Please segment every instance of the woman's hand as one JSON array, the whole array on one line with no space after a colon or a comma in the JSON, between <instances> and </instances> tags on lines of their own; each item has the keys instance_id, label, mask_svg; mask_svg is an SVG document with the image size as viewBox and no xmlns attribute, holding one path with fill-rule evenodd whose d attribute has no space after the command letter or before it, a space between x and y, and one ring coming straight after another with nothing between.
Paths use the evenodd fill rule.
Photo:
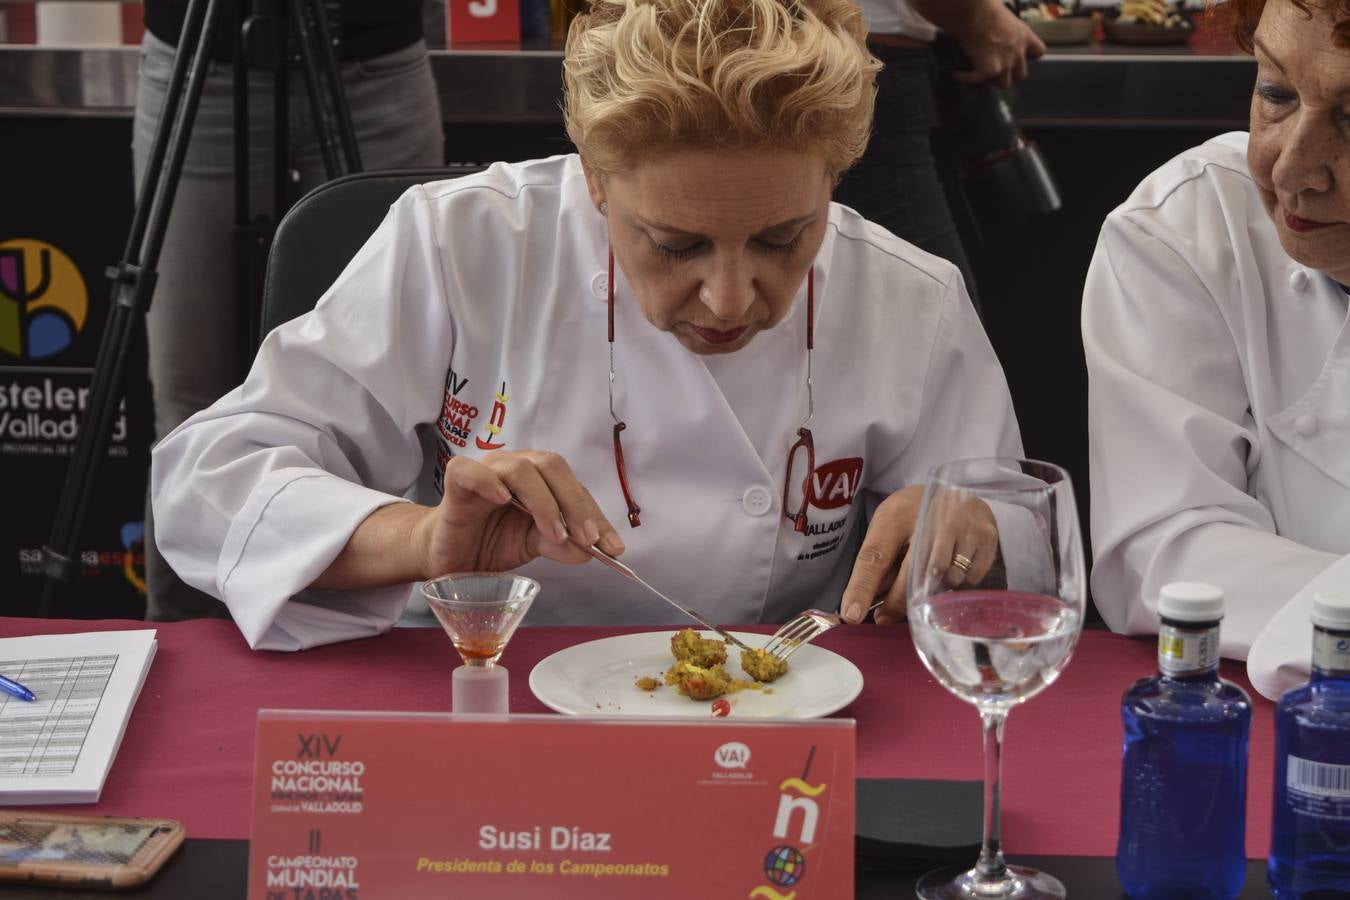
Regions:
<instances>
[{"instance_id":1,"label":"woman's hand","mask_svg":"<svg viewBox=\"0 0 1350 900\"><path fill-rule=\"evenodd\" d=\"M582 547L596 544L616 557L624 551L623 543L588 491L579 483L567 462L556 453L524 450L492 452L478 461L462 457L451 457L445 468L443 498L438 506L428 511L412 530L412 539L426 579L453 572L484 571L498 572L512 570L540 556L563 563L578 564L592 559ZM512 493L530 510L530 516L510 505Z\"/></svg>"},{"instance_id":2,"label":"woman's hand","mask_svg":"<svg viewBox=\"0 0 1350 900\"><path fill-rule=\"evenodd\" d=\"M841 615L847 622L861 622L870 604L884 599L886 603L875 612L875 621L882 625L894 624L904 618L909 570L913 562L908 550L915 530L923 490L922 486L910 486L894 493L880 504L868 527L841 603ZM998 532L995 519L988 506L978 498L970 497L943 510L930 511L935 528L930 556L924 563L952 589L964 584L977 584L985 578L998 556Z\"/></svg>"}]
</instances>

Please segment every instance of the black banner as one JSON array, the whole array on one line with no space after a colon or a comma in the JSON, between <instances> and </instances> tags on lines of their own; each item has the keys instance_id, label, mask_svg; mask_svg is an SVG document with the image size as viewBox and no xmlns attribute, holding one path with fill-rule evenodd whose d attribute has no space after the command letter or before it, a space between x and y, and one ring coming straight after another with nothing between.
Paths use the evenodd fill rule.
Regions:
<instances>
[{"instance_id":1,"label":"black banner","mask_svg":"<svg viewBox=\"0 0 1350 900\"><path fill-rule=\"evenodd\" d=\"M103 271L121 258L131 220L133 197L130 117L0 116L0 165L4 173L0 197L0 470L5 498L0 525L0 612L16 616L35 612L42 590L41 547L46 544L80 421L87 406L92 373L107 315L111 287ZM142 617L144 609L144 506L153 424L141 326L127 368L125 392L78 541L79 579L61 586L52 615L73 618Z\"/></svg>"}]
</instances>

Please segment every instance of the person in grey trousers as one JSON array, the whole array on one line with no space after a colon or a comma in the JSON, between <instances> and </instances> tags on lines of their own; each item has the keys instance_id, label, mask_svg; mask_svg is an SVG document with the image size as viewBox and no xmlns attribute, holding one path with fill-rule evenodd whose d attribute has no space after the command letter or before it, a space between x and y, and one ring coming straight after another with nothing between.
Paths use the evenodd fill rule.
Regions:
<instances>
[{"instance_id":1,"label":"person in grey trousers","mask_svg":"<svg viewBox=\"0 0 1350 900\"><path fill-rule=\"evenodd\" d=\"M146 321L156 440L241 383L249 353L237 292L233 227L234 155L233 128L233 9L227 9L221 21L159 261L159 277ZM339 67L364 170L438 166L445 162L441 115L422 30L421 0L341 0ZM187 0L145 0L145 22L134 123L133 156L137 186L141 183L166 93ZM146 504L147 619L166 621L229 614L219 601L184 584L157 552L150 503ZM249 69L250 208L256 214L272 214L273 74L267 70ZM289 149L296 197L327 180L302 73L294 68L288 83Z\"/></svg>"}]
</instances>

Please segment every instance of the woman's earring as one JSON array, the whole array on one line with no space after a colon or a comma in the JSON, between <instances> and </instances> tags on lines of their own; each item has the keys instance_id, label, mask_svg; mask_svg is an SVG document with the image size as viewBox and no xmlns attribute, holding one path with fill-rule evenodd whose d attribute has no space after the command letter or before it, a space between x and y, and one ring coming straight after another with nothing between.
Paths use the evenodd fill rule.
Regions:
<instances>
[{"instance_id":1,"label":"woman's earring","mask_svg":"<svg viewBox=\"0 0 1350 900\"><path fill-rule=\"evenodd\" d=\"M607 202L603 201L599 204L599 211L602 216L607 216L608 208Z\"/></svg>"}]
</instances>

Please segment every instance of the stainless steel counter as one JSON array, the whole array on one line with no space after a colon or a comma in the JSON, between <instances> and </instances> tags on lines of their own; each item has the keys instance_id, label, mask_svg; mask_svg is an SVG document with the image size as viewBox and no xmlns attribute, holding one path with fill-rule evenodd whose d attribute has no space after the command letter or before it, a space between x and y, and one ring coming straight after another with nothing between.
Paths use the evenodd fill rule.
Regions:
<instances>
[{"instance_id":1,"label":"stainless steel counter","mask_svg":"<svg viewBox=\"0 0 1350 900\"><path fill-rule=\"evenodd\" d=\"M1184 49L1096 47L1056 49L1033 66L1033 75L1014 91L1014 106L1022 124L1047 127L1245 127L1255 68L1250 56L1198 55ZM135 47L61 48L0 45L0 115L129 116L135 95L138 53ZM446 123L560 123L561 53L547 50L487 49L431 52Z\"/></svg>"}]
</instances>

